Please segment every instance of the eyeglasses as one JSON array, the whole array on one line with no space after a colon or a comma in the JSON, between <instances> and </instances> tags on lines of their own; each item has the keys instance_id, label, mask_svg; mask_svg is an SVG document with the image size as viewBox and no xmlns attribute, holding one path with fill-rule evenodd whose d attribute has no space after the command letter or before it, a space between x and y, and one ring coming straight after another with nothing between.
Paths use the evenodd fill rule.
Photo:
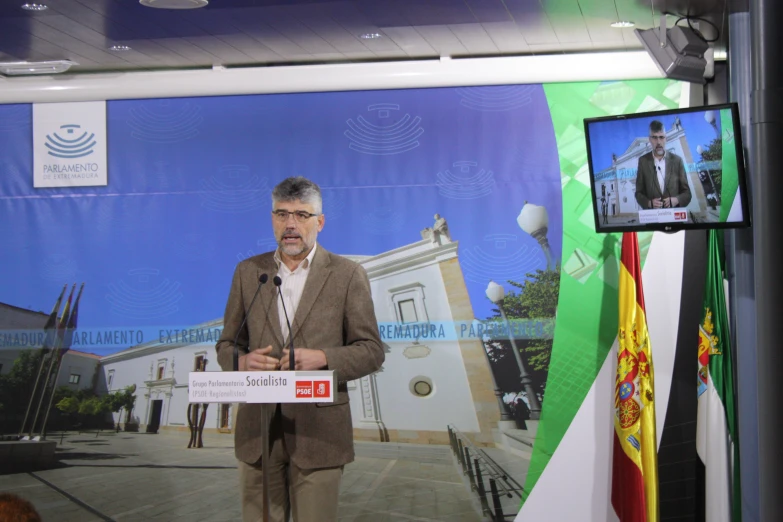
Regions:
<instances>
[{"instance_id":1,"label":"eyeglasses","mask_svg":"<svg viewBox=\"0 0 783 522\"><path fill-rule=\"evenodd\" d=\"M288 221L289 216L293 215L297 223L304 223L307 219L321 215L300 210L296 211L289 211L280 209L280 210L271 211L277 221L284 223Z\"/></svg>"}]
</instances>

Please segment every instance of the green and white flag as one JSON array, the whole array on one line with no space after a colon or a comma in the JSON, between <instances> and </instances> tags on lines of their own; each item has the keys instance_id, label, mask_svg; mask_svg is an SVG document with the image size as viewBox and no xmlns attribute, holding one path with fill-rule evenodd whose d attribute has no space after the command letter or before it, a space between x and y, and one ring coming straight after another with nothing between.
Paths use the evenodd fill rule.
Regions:
<instances>
[{"instance_id":1,"label":"green and white flag","mask_svg":"<svg viewBox=\"0 0 783 522\"><path fill-rule=\"evenodd\" d=\"M724 288L721 231L710 229L708 242L707 271L702 319L699 329L698 359L699 363L698 379L697 452L705 467L705 519L710 522L739 522L741 518L737 412L730 338Z\"/></svg>"}]
</instances>

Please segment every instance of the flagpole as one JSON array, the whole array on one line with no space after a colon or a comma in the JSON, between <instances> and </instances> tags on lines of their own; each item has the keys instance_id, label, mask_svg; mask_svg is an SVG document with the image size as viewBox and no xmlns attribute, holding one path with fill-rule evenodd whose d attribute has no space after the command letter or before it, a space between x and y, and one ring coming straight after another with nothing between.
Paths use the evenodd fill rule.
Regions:
<instances>
[{"instance_id":1,"label":"flagpole","mask_svg":"<svg viewBox=\"0 0 783 522\"><path fill-rule=\"evenodd\" d=\"M60 333L60 328L58 326L54 344L52 349L49 367L43 385L42 393L41 393L35 415L32 420L29 433L29 437L32 438L34 431L46 393L47 388L48 388L54 363L57 358L56 354L59 347L62 345L63 337ZM67 324L68 317L66 317L70 310L70 304L76 284L73 284L71 291L60 321L60 324L64 329Z\"/></svg>"},{"instance_id":2,"label":"flagpole","mask_svg":"<svg viewBox=\"0 0 783 522\"><path fill-rule=\"evenodd\" d=\"M39 417L41 408L48 388L54 362L57 358L57 354L59 342L59 336L58 336L50 353L50 360L49 365L43 385L34 417L33 416L28 435L31 439L32 438L37 421Z\"/></svg>"},{"instance_id":3,"label":"flagpole","mask_svg":"<svg viewBox=\"0 0 783 522\"><path fill-rule=\"evenodd\" d=\"M46 358L47 345L49 344L49 336L48 332L51 331L50 322L53 315L55 318L55 325L56 323L56 317L59 310L62 299L67 288L67 284L65 284L47 321L44 327L44 332L47 334L41 348L41 358L33 390L30 396L23 421L19 433L19 439L23 436L27 422L37 391Z\"/></svg>"},{"instance_id":4,"label":"flagpole","mask_svg":"<svg viewBox=\"0 0 783 522\"><path fill-rule=\"evenodd\" d=\"M20 438L24 433L25 427L27 423L31 409L37 393L41 375L43 372L44 365L46 360L47 350L46 344L43 344L41 351L41 362L40 362L33 390L30 396L21 428L19 434ZM53 354L53 349L48 352Z\"/></svg>"},{"instance_id":5,"label":"flagpole","mask_svg":"<svg viewBox=\"0 0 783 522\"><path fill-rule=\"evenodd\" d=\"M63 337L63 342L58 354L58 361L57 368L55 375L54 385L51 393L48 405L45 411L45 415L41 429L41 440L45 440L46 434L46 427L49 415L51 411L53 401L56 389L56 385L62 365L62 361L66 352L70 349L71 341L69 337L72 333L76 325L76 320L80 298L84 287L84 283L82 283L73 308L68 319L68 322Z\"/></svg>"},{"instance_id":6,"label":"flagpole","mask_svg":"<svg viewBox=\"0 0 783 522\"><path fill-rule=\"evenodd\" d=\"M30 412L38 390L38 387L46 359L47 351L46 353L47 348L45 343L41 350L42 354L33 390L30 396L23 422L20 429L19 436L23 436ZM53 355L53 349L48 352Z\"/></svg>"},{"instance_id":7,"label":"flagpole","mask_svg":"<svg viewBox=\"0 0 783 522\"><path fill-rule=\"evenodd\" d=\"M59 373L62 365L62 361L64 354L61 357L58 353L58 360L57 369L55 373L54 385L52 386L52 390L49 399L48 405L45 410L45 414L42 425L40 435L40 440L45 440L46 434L46 426L56 390L56 384L59 377Z\"/></svg>"}]
</instances>

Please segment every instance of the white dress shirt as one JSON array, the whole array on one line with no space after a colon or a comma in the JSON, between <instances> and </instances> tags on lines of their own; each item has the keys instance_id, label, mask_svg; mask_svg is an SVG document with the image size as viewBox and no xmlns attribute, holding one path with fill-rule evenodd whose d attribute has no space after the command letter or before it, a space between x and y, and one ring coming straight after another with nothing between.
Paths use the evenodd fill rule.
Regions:
<instances>
[{"instance_id":1,"label":"white dress shirt","mask_svg":"<svg viewBox=\"0 0 783 522\"><path fill-rule=\"evenodd\" d=\"M656 172L660 189L663 196L667 197L665 189L665 181L666 163L665 156L659 160L654 157L654 161L656 168Z\"/></svg>"},{"instance_id":2,"label":"white dress shirt","mask_svg":"<svg viewBox=\"0 0 783 522\"><path fill-rule=\"evenodd\" d=\"M287 340L289 333L288 325L285 312L287 311L289 320L293 324L294 319L303 291L309 273L309 269L317 247L317 242L306 258L299 265L294 271L290 270L280 257L279 248L274 255L274 259L278 266L278 270L277 274L282 280L280 291L285 302L285 311L282 302L280 298L277 299L277 304L281 330L283 334L283 338Z\"/></svg>"}]
</instances>

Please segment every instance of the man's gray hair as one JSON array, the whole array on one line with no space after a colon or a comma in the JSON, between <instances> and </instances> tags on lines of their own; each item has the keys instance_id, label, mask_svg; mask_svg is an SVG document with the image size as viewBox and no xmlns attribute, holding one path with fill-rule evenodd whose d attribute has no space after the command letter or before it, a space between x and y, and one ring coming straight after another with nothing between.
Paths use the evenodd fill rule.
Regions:
<instances>
[{"instance_id":1,"label":"man's gray hair","mask_svg":"<svg viewBox=\"0 0 783 522\"><path fill-rule=\"evenodd\" d=\"M299 200L312 206L316 214L322 214L322 197L320 188L317 184L301 176L287 178L280 183L272 190L272 201L273 205L278 202L289 202Z\"/></svg>"},{"instance_id":2,"label":"man's gray hair","mask_svg":"<svg viewBox=\"0 0 783 522\"><path fill-rule=\"evenodd\" d=\"M657 120L654 120L650 123L649 128L651 132L660 132L664 130L664 126L663 123Z\"/></svg>"}]
</instances>

